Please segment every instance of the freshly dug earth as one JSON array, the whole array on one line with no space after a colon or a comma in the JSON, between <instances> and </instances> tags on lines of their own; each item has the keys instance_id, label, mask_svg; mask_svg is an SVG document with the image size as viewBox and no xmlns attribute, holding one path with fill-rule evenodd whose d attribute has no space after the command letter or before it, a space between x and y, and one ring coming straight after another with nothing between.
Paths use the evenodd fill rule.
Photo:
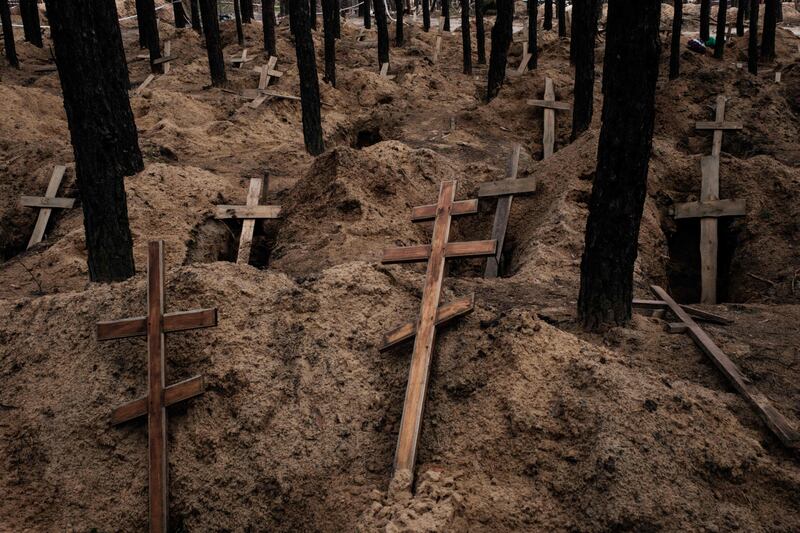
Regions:
<instances>
[{"instance_id":1,"label":"freshly dug earth","mask_svg":"<svg viewBox=\"0 0 800 533\"><path fill-rule=\"evenodd\" d=\"M485 67L477 66L473 77L460 74L460 28L445 36L438 65L429 64L435 37L411 23L404 48L391 48L393 81L378 76L375 48L355 43L359 21L346 22L337 45L337 88L321 83L326 152L315 159L304 153L298 102L273 98L254 110L233 93L210 88L203 43L194 32L170 27L171 9L159 10L162 36L180 58L142 94L131 98L147 169L126 180L138 275L127 282L101 286L87 281L81 207L54 215L43 243L24 251L37 213L18 204L20 195L42 195L54 164L69 165L59 196L77 197L69 136L56 74L33 72L49 55L17 39L23 69L0 68L0 101L5 103L0 132L0 439L0 531L141 531L147 527L147 434L143 420L112 427L110 410L145 393L147 347L142 339L97 342L94 323L144 314L146 242L165 240L167 311L218 307L219 327L167 335L167 382L204 375L206 393L169 410L170 523L173 531L485 531L799 531L800 465L796 453L785 449L686 336L664 333L664 317L636 315L628 326L587 335L575 321L580 259L600 125L603 37L599 37L595 117L591 130L570 144L568 114L558 113L556 155L542 162L542 112L524 103L543 94L545 75L554 79L558 100L572 101L568 45L551 32L541 33L539 70L509 79L493 103L484 104ZM778 34L778 64L763 64L761 77L735 67L746 56L747 36L731 40L724 62L683 51L681 79L658 81L657 120L635 280L637 296L649 298L652 282L667 288L682 302L695 302L699 294L698 222L677 223L667 214L672 204L698 199L701 158L710 152L710 134L694 131L694 122L711 119L717 93L729 96L727 119L744 123L744 131L724 134L720 197L747 200L747 215L721 224L721 305L705 308L735 320L730 326L702 326L796 427L800 418L800 259L799 40L787 29ZM479 184L503 178L507 158L516 141L524 146L519 177L537 177L537 192L513 199L502 278L483 280L483 261L450 261L443 301L475 293L476 312L442 329L437 338L413 496L387 492L412 346L378 352L383 332L417 315L425 265L381 266L383 248L430 242L430 225L410 222L411 207L434 202L442 180L458 179L457 199L476 197ZM249 178L268 176L267 203L283 206L283 219L258 225L251 265L234 265L240 223L214 220L214 205L244 203ZM300 83L285 20L279 27L277 92L298 95ZM253 89L259 81L250 66L263 64L259 23L245 28L253 64L228 71L231 92ZM495 203L482 201L479 215L455 220L451 240L484 240L490 235ZM142 82L149 70L138 51L135 21L125 21L123 30L132 83ZM226 57L240 54L231 22L222 22ZM697 29L694 6L687 6L687 36ZM800 23L799 15L785 3L786 25ZM508 58L513 69L520 61L521 47L515 43ZM665 5L662 26L668 27L672 9ZM124 3L119 15L130 14L133 2ZM782 69L780 85L768 70Z\"/></svg>"}]
</instances>

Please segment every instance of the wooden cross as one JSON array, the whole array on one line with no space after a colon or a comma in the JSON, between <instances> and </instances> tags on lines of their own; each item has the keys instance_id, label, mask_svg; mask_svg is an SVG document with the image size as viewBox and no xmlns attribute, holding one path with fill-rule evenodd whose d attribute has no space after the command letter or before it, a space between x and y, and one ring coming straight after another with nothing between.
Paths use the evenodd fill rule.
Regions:
<instances>
[{"instance_id":1,"label":"wooden cross","mask_svg":"<svg viewBox=\"0 0 800 533\"><path fill-rule=\"evenodd\" d=\"M438 24L437 33L435 40L433 55L431 60L432 64L437 64L439 54L441 49L444 24L444 17L440 16Z\"/></svg>"},{"instance_id":2,"label":"wooden cross","mask_svg":"<svg viewBox=\"0 0 800 533\"><path fill-rule=\"evenodd\" d=\"M165 75L169 73L171 68L170 63L179 57L175 55L171 55L171 41L167 40L164 44L163 56L151 62L154 65L164 65L162 75ZM135 90L135 94L139 94L156 78L156 74L151 73L147 77ZM149 55L140 55L138 58L149 59Z\"/></svg>"},{"instance_id":3,"label":"wooden cross","mask_svg":"<svg viewBox=\"0 0 800 533\"><path fill-rule=\"evenodd\" d=\"M526 102L530 105L544 108L544 130L543 135L544 155L543 159L547 159L552 156L554 152L555 136L555 111L560 110L570 110L571 106L567 103L556 101L553 80L547 76L545 86L544 100L529 100Z\"/></svg>"},{"instance_id":4,"label":"wooden cross","mask_svg":"<svg viewBox=\"0 0 800 533\"><path fill-rule=\"evenodd\" d=\"M248 105L253 108L258 108L270 95L261 93L268 88L270 82L273 77L280 78L283 74L283 72L276 70L277 57L273 56L270 56L266 65L261 67L254 67L253 70L259 72L258 96Z\"/></svg>"},{"instance_id":5,"label":"wooden cross","mask_svg":"<svg viewBox=\"0 0 800 533\"><path fill-rule=\"evenodd\" d=\"M497 249L495 255L487 258L485 270L485 278L492 278L497 277L503 249L504 240L514 194L522 194L536 192L536 178L517 179L521 146L515 143L506 173L508 179L481 184L478 194L479 198L498 197L491 238L497 241Z\"/></svg>"},{"instance_id":6,"label":"wooden cross","mask_svg":"<svg viewBox=\"0 0 800 533\"><path fill-rule=\"evenodd\" d=\"M216 205L215 219L242 219L243 223L236 263L245 263L249 261L256 219L276 219L280 217L281 207L272 205L259 205L263 189L264 193L268 187L263 187L264 182L263 178L251 178L245 206L234 205Z\"/></svg>"},{"instance_id":7,"label":"wooden cross","mask_svg":"<svg viewBox=\"0 0 800 533\"><path fill-rule=\"evenodd\" d=\"M473 297L458 300L439 307L446 258L459 257L480 257L493 256L496 252L498 241L448 242L452 217L477 213L478 200L455 201L456 181L444 181L441 185L437 204L415 207L412 211L412 222L434 221L431 245L425 245L386 249L382 260L383 264L427 261L427 269L418 321L404 325L389 332L384 338L382 350L414 335L415 339L394 464L394 477L400 484L413 479L413 473L434 344L436 326L450 319L466 314L473 309Z\"/></svg>"},{"instance_id":8,"label":"wooden cross","mask_svg":"<svg viewBox=\"0 0 800 533\"><path fill-rule=\"evenodd\" d=\"M527 27L523 27L524 38L516 39L518 38L513 39L514 42L522 42L522 60L519 66L515 72L517 76L524 74L527 70L529 61L532 55L529 51L529 45L527 35Z\"/></svg>"},{"instance_id":9,"label":"wooden cross","mask_svg":"<svg viewBox=\"0 0 800 533\"><path fill-rule=\"evenodd\" d=\"M205 390L202 375L165 387L165 333L217 326L217 308L164 314L164 268L163 241L153 241L148 244L148 261L147 316L97 323L97 337L101 341L146 335L148 348L148 394L117 408L112 413L111 420L114 425L146 415L148 422L149 486L149 520L151 532L160 533L167 531L168 513L168 491L167 426L166 407L202 394Z\"/></svg>"},{"instance_id":10,"label":"wooden cross","mask_svg":"<svg viewBox=\"0 0 800 533\"><path fill-rule=\"evenodd\" d=\"M238 57L233 57L230 61L235 67L240 68L247 62L252 61L254 58L248 58L248 52L247 48L243 48L241 55Z\"/></svg>"},{"instance_id":11,"label":"wooden cross","mask_svg":"<svg viewBox=\"0 0 800 533\"><path fill-rule=\"evenodd\" d=\"M771 403L768 398L754 387L752 383L713 341L682 306L676 303L665 290L660 287L654 285L650 288L659 299L655 303L674 314L679 321L678 327L671 327L669 331L680 333L687 332L697 346L704 352L727 378L737 391L745 397L754 407L758 414L785 446L796 449L800 443L800 434L793 428L789 422Z\"/></svg>"},{"instance_id":12,"label":"wooden cross","mask_svg":"<svg viewBox=\"0 0 800 533\"><path fill-rule=\"evenodd\" d=\"M388 74L389 65L388 61L387 63L382 63L381 66L380 73L379 75L386 78L390 80L396 79L396 75L392 75Z\"/></svg>"},{"instance_id":13,"label":"wooden cross","mask_svg":"<svg viewBox=\"0 0 800 533\"><path fill-rule=\"evenodd\" d=\"M75 200L70 198L57 198L56 196L67 167L58 164L54 169L44 197L21 196L21 204L26 207L32 207L40 209L34 229L26 249L28 249L42 241L53 208L68 209L73 207Z\"/></svg>"},{"instance_id":14,"label":"wooden cross","mask_svg":"<svg viewBox=\"0 0 800 533\"><path fill-rule=\"evenodd\" d=\"M701 303L712 304L717 303L718 218L726 216L744 216L746 207L744 200L719 200L719 167L723 132L727 130L738 130L743 128L741 124L724 121L726 98L722 95L718 95L716 105L716 122L697 122L696 126L697 130L713 130L712 156L702 157L701 163L702 179L700 201L676 204L673 209L672 213L676 219L700 218L701 292Z\"/></svg>"}]
</instances>

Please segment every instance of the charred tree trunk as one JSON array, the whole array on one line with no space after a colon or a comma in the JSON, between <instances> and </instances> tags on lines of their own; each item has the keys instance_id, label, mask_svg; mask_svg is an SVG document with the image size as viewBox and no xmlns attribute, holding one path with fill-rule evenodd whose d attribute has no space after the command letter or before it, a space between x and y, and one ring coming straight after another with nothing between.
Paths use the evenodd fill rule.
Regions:
<instances>
[{"instance_id":1,"label":"charred tree trunk","mask_svg":"<svg viewBox=\"0 0 800 533\"><path fill-rule=\"evenodd\" d=\"M235 23L237 35L237 41L240 47L244 47L244 36L242 23L241 12L241 7L240 0L233 0L234 9Z\"/></svg>"},{"instance_id":2,"label":"charred tree trunk","mask_svg":"<svg viewBox=\"0 0 800 533\"><path fill-rule=\"evenodd\" d=\"M335 15L334 19L335 23L335 35L337 39L341 39L341 8L339 0L334 0L335 6Z\"/></svg>"},{"instance_id":3,"label":"charred tree trunk","mask_svg":"<svg viewBox=\"0 0 800 533\"><path fill-rule=\"evenodd\" d=\"M175 25L176 28L184 28L186 25L187 19L183 4L181 1L173 1L173 10Z\"/></svg>"},{"instance_id":4,"label":"charred tree trunk","mask_svg":"<svg viewBox=\"0 0 800 533\"><path fill-rule=\"evenodd\" d=\"M565 0L556 0L558 21L558 35L563 38L567 36L566 27Z\"/></svg>"},{"instance_id":5,"label":"charred tree trunk","mask_svg":"<svg viewBox=\"0 0 800 533\"><path fill-rule=\"evenodd\" d=\"M528 14L528 51L531 55L527 67L530 70L535 70L538 65L538 37L537 33L538 29L538 1L533 0L528 2L527 6Z\"/></svg>"},{"instance_id":6,"label":"charred tree trunk","mask_svg":"<svg viewBox=\"0 0 800 533\"><path fill-rule=\"evenodd\" d=\"M364 28L371 29L371 4L370 0L365 0L363 5L364 11L363 15L364 17ZM429 25L429 19L428 22Z\"/></svg>"},{"instance_id":7,"label":"charred tree trunk","mask_svg":"<svg viewBox=\"0 0 800 533\"><path fill-rule=\"evenodd\" d=\"M135 0L135 3L137 26L139 41L139 45L141 49L147 48L148 39L147 34L147 29L144 25L144 18L142 17L143 5L143 0Z\"/></svg>"},{"instance_id":8,"label":"charred tree trunk","mask_svg":"<svg viewBox=\"0 0 800 533\"><path fill-rule=\"evenodd\" d=\"M714 57L721 60L724 56L724 52L726 41L726 33L725 35L727 20L727 6L728 0L719 0L717 23L716 39L714 51Z\"/></svg>"},{"instance_id":9,"label":"charred tree trunk","mask_svg":"<svg viewBox=\"0 0 800 533\"><path fill-rule=\"evenodd\" d=\"M241 0L241 9L242 21L247 24L251 23L254 17L254 11L253 0Z\"/></svg>"},{"instance_id":10,"label":"charred tree trunk","mask_svg":"<svg viewBox=\"0 0 800 533\"><path fill-rule=\"evenodd\" d=\"M450 0L442 0L442 15L444 18L444 25L443 30L448 32L451 31L450 24Z\"/></svg>"},{"instance_id":11,"label":"charred tree trunk","mask_svg":"<svg viewBox=\"0 0 800 533\"><path fill-rule=\"evenodd\" d=\"M471 38L469 11L470 11L470 0L461 0L461 26L463 53L463 73L468 75L472 74Z\"/></svg>"},{"instance_id":12,"label":"charred tree trunk","mask_svg":"<svg viewBox=\"0 0 800 533\"><path fill-rule=\"evenodd\" d=\"M16 52L12 22L8 0L0 0L0 18L2 21L2 25L4 40L5 55L10 65L16 68L19 68L19 62Z\"/></svg>"},{"instance_id":13,"label":"charred tree trunk","mask_svg":"<svg viewBox=\"0 0 800 533\"><path fill-rule=\"evenodd\" d=\"M423 25L424 32L429 32L430 28L431 21L430 16L430 4L429 0L422 0ZM476 3L480 1L481 0L476 0Z\"/></svg>"},{"instance_id":14,"label":"charred tree trunk","mask_svg":"<svg viewBox=\"0 0 800 533\"><path fill-rule=\"evenodd\" d=\"M483 0L475 0L475 7L477 52L477 60L478 64L486 64L485 45L484 7L483 4Z\"/></svg>"},{"instance_id":15,"label":"charred tree trunk","mask_svg":"<svg viewBox=\"0 0 800 533\"><path fill-rule=\"evenodd\" d=\"M669 79L673 80L678 78L680 73L680 57L682 41L682 34L683 4L684 0L674 0L674 13L672 29L670 57L670 66Z\"/></svg>"},{"instance_id":16,"label":"charred tree trunk","mask_svg":"<svg viewBox=\"0 0 800 533\"><path fill-rule=\"evenodd\" d=\"M572 136L573 140L590 126L593 114L593 100L595 73L595 42L597 30L597 18L596 4L598 0L573 0L572 26L573 30L571 41L573 45L575 61L574 108L573 113Z\"/></svg>"},{"instance_id":17,"label":"charred tree trunk","mask_svg":"<svg viewBox=\"0 0 800 533\"><path fill-rule=\"evenodd\" d=\"M508 50L512 40L513 24L513 0L497 0L497 17L491 35L491 44L490 61L488 73L487 102L491 101L499 92L500 88L504 81L506 72Z\"/></svg>"},{"instance_id":18,"label":"charred tree trunk","mask_svg":"<svg viewBox=\"0 0 800 533\"><path fill-rule=\"evenodd\" d=\"M404 43L404 28L403 19L405 6L403 0L396 0L396 24L395 47L402 47Z\"/></svg>"},{"instance_id":19,"label":"charred tree trunk","mask_svg":"<svg viewBox=\"0 0 800 533\"><path fill-rule=\"evenodd\" d=\"M761 58L767 61L771 61L775 59L776 55L776 34L778 7L778 0L766 0L764 7L764 18L761 48Z\"/></svg>"},{"instance_id":20,"label":"charred tree trunk","mask_svg":"<svg viewBox=\"0 0 800 533\"><path fill-rule=\"evenodd\" d=\"M160 43L157 20L155 9L154 0L141 0L141 5L142 9L139 15L141 19L141 23L147 39L146 46L149 51L151 69L154 74L163 73L163 67L153 62L161 57L160 48Z\"/></svg>"},{"instance_id":21,"label":"charred tree trunk","mask_svg":"<svg viewBox=\"0 0 800 533\"><path fill-rule=\"evenodd\" d=\"M379 66L389 62L389 39L386 7L383 0L375 0L374 2L375 18L378 36L378 52Z\"/></svg>"},{"instance_id":22,"label":"charred tree trunk","mask_svg":"<svg viewBox=\"0 0 800 533\"><path fill-rule=\"evenodd\" d=\"M317 30L317 0L310 0L309 15L310 27L313 31ZM324 6L322 10L324 11ZM324 18L324 12L323 16Z\"/></svg>"},{"instance_id":23,"label":"charred tree trunk","mask_svg":"<svg viewBox=\"0 0 800 533\"><path fill-rule=\"evenodd\" d=\"M758 39L759 0L749 0L749 31L748 54L748 70L752 75L757 75L758 71L759 52Z\"/></svg>"},{"instance_id":24,"label":"charred tree trunk","mask_svg":"<svg viewBox=\"0 0 800 533\"><path fill-rule=\"evenodd\" d=\"M552 0L545 0L544 7L544 11L543 30L552 30L553 7Z\"/></svg>"},{"instance_id":25,"label":"charred tree trunk","mask_svg":"<svg viewBox=\"0 0 800 533\"><path fill-rule=\"evenodd\" d=\"M309 4L304 1L290 1L290 17L295 20L295 46L297 62L300 79L300 87L302 110L303 133L306 150L312 155L316 156L325 151L321 123L321 104L314 46L309 23Z\"/></svg>"},{"instance_id":26,"label":"charred tree trunk","mask_svg":"<svg viewBox=\"0 0 800 533\"><path fill-rule=\"evenodd\" d=\"M20 13L23 24L23 32L25 41L29 42L36 47L43 48L43 42L37 0L20 0L19 5Z\"/></svg>"},{"instance_id":27,"label":"charred tree trunk","mask_svg":"<svg viewBox=\"0 0 800 533\"><path fill-rule=\"evenodd\" d=\"M262 0L262 17L264 37L264 48L269 56L277 56L275 28L276 24L275 13L275 0Z\"/></svg>"},{"instance_id":28,"label":"charred tree trunk","mask_svg":"<svg viewBox=\"0 0 800 533\"><path fill-rule=\"evenodd\" d=\"M710 36L710 22L711 0L701 0L700 9L700 38L704 43L708 41Z\"/></svg>"},{"instance_id":29,"label":"charred tree trunk","mask_svg":"<svg viewBox=\"0 0 800 533\"><path fill-rule=\"evenodd\" d=\"M334 31L334 13L335 5L334 0L321 0L323 20L324 44L325 68L325 73L324 80L335 87L336 83L336 49L335 45L336 41Z\"/></svg>"},{"instance_id":30,"label":"charred tree trunk","mask_svg":"<svg viewBox=\"0 0 800 533\"><path fill-rule=\"evenodd\" d=\"M91 281L108 282L124 280L135 274L131 235L128 218L124 178L141 171L144 167L128 95L128 73L115 2L111 0L47 0L46 4L74 155L77 179L83 210L89 273Z\"/></svg>"},{"instance_id":31,"label":"charred tree trunk","mask_svg":"<svg viewBox=\"0 0 800 533\"><path fill-rule=\"evenodd\" d=\"M745 23L745 18L746 10L744 6L749 0L739 0L738 4L737 13L736 31L738 37L744 36L745 28L744 21Z\"/></svg>"},{"instance_id":32,"label":"charred tree trunk","mask_svg":"<svg viewBox=\"0 0 800 533\"><path fill-rule=\"evenodd\" d=\"M192 29L198 33L202 33L202 27L201 23L200 10L198 0L190 0L191 16L191 23Z\"/></svg>"},{"instance_id":33,"label":"charred tree trunk","mask_svg":"<svg viewBox=\"0 0 800 533\"><path fill-rule=\"evenodd\" d=\"M646 192L648 167L651 150L655 111L655 91L658 74L660 47L659 36L660 0L618 0L609 3L604 74L604 96L603 123L598 144L597 167L589 207L584 251L581 266L581 282L577 313L585 328L595 330L606 324L620 325L630 319L633 293L633 270L637 255L639 230Z\"/></svg>"},{"instance_id":34,"label":"charred tree trunk","mask_svg":"<svg viewBox=\"0 0 800 533\"><path fill-rule=\"evenodd\" d=\"M211 78L213 86L223 86L227 81L225 72L224 59L222 51L219 29L217 6L217 0L199 0L203 29L205 37L208 58Z\"/></svg>"}]
</instances>

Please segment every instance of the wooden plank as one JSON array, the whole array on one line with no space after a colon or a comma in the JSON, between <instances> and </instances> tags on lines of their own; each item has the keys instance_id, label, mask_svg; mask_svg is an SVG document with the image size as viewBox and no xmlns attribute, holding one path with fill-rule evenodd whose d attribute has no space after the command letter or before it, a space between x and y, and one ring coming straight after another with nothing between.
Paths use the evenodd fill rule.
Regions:
<instances>
[{"instance_id":1,"label":"wooden plank","mask_svg":"<svg viewBox=\"0 0 800 533\"><path fill-rule=\"evenodd\" d=\"M239 242L239 248L237 256L237 263L248 263L250 255L255 225L255 219L249 218L244 220ZM251 178L249 188L245 204L249 207L257 207L260 198L263 184L263 178Z\"/></svg>"},{"instance_id":2,"label":"wooden plank","mask_svg":"<svg viewBox=\"0 0 800 533\"><path fill-rule=\"evenodd\" d=\"M248 206L246 205L217 205L215 212L215 217L219 219L229 219L233 218L244 219L275 219L280 218L281 210L281 206L265 205Z\"/></svg>"},{"instance_id":3,"label":"wooden plank","mask_svg":"<svg viewBox=\"0 0 800 533\"><path fill-rule=\"evenodd\" d=\"M470 258L483 257L495 254L497 245L497 240L487 240L483 241L455 242L446 244L444 253L446 258ZM419 262L427 260L431 255L431 245L419 245L385 249L383 257L381 261L384 264L390 264Z\"/></svg>"},{"instance_id":4,"label":"wooden plank","mask_svg":"<svg viewBox=\"0 0 800 533\"><path fill-rule=\"evenodd\" d=\"M474 293L470 297L460 298L439 307L437 311L435 325L438 326L455 318L471 313L474 309ZM416 321L412 322L408 322L392 330L384 335L383 342L379 349L381 352L385 351L398 344L415 336L416 332Z\"/></svg>"},{"instance_id":5,"label":"wooden plank","mask_svg":"<svg viewBox=\"0 0 800 533\"><path fill-rule=\"evenodd\" d=\"M435 65L437 63L439 54L441 49L442 39L441 35L437 35L435 41L434 49L433 54L431 59L431 63Z\"/></svg>"},{"instance_id":6,"label":"wooden plank","mask_svg":"<svg viewBox=\"0 0 800 533\"><path fill-rule=\"evenodd\" d=\"M169 386L164 389L164 406L168 407L177 403L190 399L203 393L205 388L204 380L202 376L196 376L183 381ZM112 424L117 425L134 419L147 414L147 397L141 397L117 408L112 412L111 419Z\"/></svg>"},{"instance_id":7,"label":"wooden plank","mask_svg":"<svg viewBox=\"0 0 800 533\"><path fill-rule=\"evenodd\" d=\"M22 196L20 201L22 206L28 207L45 208L60 208L64 209L73 208L76 199L71 198L55 198L26 196Z\"/></svg>"},{"instance_id":8,"label":"wooden plank","mask_svg":"<svg viewBox=\"0 0 800 533\"><path fill-rule=\"evenodd\" d=\"M547 109L560 110L571 110L571 104L564 102L552 101L536 99L528 99L526 104L537 107L542 107Z\"/></svg>"},{"instance_id":9,"label":"wooden plank","mask_svg":"<svg viewBox=\"0 0 800 533\"><path fill-rule=\"evenodd\" d=\"M47 65L37 66L33 68L33 71L38 73L53 72L57 71L57 67L58 66L50 64L52 65Z\"/></svg>"},{"instance_id":10,"label":"wooden plank","mask_svg":"<svg viewBox=\"0 0 800 533\"><path fill-rule=\"evenodd\" d=\"M682 333L688 333L688 326L681 322L676 322L674 323L666 323L665 330L669 333L677 334Z\"/></svg>"},{"instance_id":11,"label":"wooden plank","mask_svg":"<svg viewBox=\"0 0 800 533\"><path fill-rule=\"evenodd\" d=\"M167 39L164 43L164 56L169 57L171 56L171 41ZM171 65L168 60L163 67L163 72L165 75L169 73L171 69ZM163 57L156 61L165 59Z\"/></svg>"},{"instance_id":12,"label":"wooden plank","mask_svg":"<svg viewBox=\"0 0 800 533\"><path fill-rule=\"evenodd\" d=\"M164 315L164 332L168 333L217 326L217 308L211 308L169 313ZM102 341L146 335L147 317L136 317L122 320L97 322L97 340Z\"/></svg>"},{"instance_id":13,"label":"wooden plank","mask_svg":"<svg viewBox=\"0 0 800 533\"><path fill-rule=\"evenodd\" d=\"M436 218L437 206L433 204L418 206L412 208L411 220L414 222L421 222L434 220ZM478 199L470 199L472 200L455 201L452 207L451 216L458 216L476 214L478 211Z\"/></svg>"},{"instance_id":14,"label":"wooden plank","mask_svg":"<svg viewBox=\"0 0 800 533\"><path fill-rule=\"evenodd\" d=\"M418 245L413 246L390 248L384 250L381 262L384 264L392 264L407 263L425 261L431 256L431 245Z\"/></svg>"},{"instance_id":15,"label":"wooden plank","mask_svg":"<svg viewBox=\"0 0 800 533\"><path fill-rule=\"evenodd\" d=\"M497 277L503 249L505 237L513 199L513 195L498 198L492 230L492 239L497 241L496 255L487 258L484 277L489 278ZM519 161L521 150L521 145L517 142L512 149L512 153L507 166L506 175L508 179L513 180L517 178L519 167Z\"/></svg>"},{"instance_id":16,"label":"wooden plank","mask_svg":"<svg viewBox=\"0 0 800 533\"><path fill-rule=\"evenodd\" d=\"M147 77L139 87L135 90L135 94L139 94L155 79L155 75L150 73Z\"/></svg>"},{"instance_id":17,"label":"wooden plank","mask_svg":"<svg viewBox=\"0 0 800 533\"><path fill-rule=\"evenodd\" d=\"M712 323L723 325L733 324L733 320L687 305L681 304L681 308L696 320L701 320ZM634 309L655 310L667 309L667 303L660 300L650 300L634 299L632 305Z\"/></svg>"},{"instance_id":18,"label":"wooden plank","mask_svg":"<svg viewBox=\"0 0 800 533\"><path fill-rule=\"evenodd\" d=\"M696 122L696 126L695 126L697 130L705 130L726 131L739 130L743 129L743 124L734 122L722 121L704 121L700 122Z\"/></svg>"},{"instance_id":19,"label":"wooden plank","mask_svg":"<svg viewBox=\"0 0 800 533\"><path fill-rule=\"evenodd\" d=\"M717 303L716 291L717 287L718 235L718 223L716 218L709 217L700 219L700 245L701 267L701 303L708 304L713 304ZM700 201L705 202L719 200L719 156L704 156L701 161L702 179ZM715 146L717 146L717 135L721 136L722 132L715 132ZM724 97L722 101L722 111L724 114ZM721 147L721 137L718 143ZM721 108L718 107L718 115Z\"/></svg>"},{"instance_id":20,"label":"wooden plank","mask_svg":"<svg viewBox=\"0 0 800 533\"><path fill-rule=\"evenodd\" d=\"M42 208L39 212L35 225L27 246L28 249L42 240L52 211L52 208ZM62 165L56 165L52 174L45 193L45 198L55 198L66 170L66 166Z\"/></svg>"},{"instance_id":21,"label":"wooden plank","mask_svg":"<svg viewBox=\"0 0 800 533\"><path fill-rule=\"evenodd\" d=\"M165 64L165 74L169 73L168 72L168 63L169 63L178 59L178 55L166 55L153 61L153 64L156 65ZM166 50L166 42L165 45L165 53L167 53Z\"/></svg>"},{"instance_id":22,"label":"wooden plank","mask_svg":"<svg viewBox=\"0 0 800 533\"><path fill-rule=\"evenodd\" d=\"M552 156L554 152L555 134L555 110L550 108L544 108L544 131L543 135L544 159L547 159ZM552 78L546 78L544 100L549 101L555 101L555 94Z\"/></svg>"},{"instance_id":23,"label":"wooden plank","mask_svg":"<svg viewBox=\"0 0 800 533\"><path fill-rule=\"evenodd\" d=\"M666 302L671 312L688 327L687 332L696 344L712 361L736 389L741 394L754 406L758 414L786 447L796 448L800 439L800 434L794 430L788 420L778 411L773 406L767 397L751 385L750 379L743 375L739 369L694 320L660 287L653 285L651 289L657 297Z\"/></svg>"},{"instance_id":24,"label":"wooden plank","mask_svg":"<svg viewBox=\"0 0 800 533\"><path fill-rule=\"evenodd\" d=\"M776 71L775 74L775 82L777 83L781 83L782 79L782 72L780 71Z\"/></svg>"},{"instance_id":25,"label":"wooden plank","mask_svg":"<svg viewBox=\"0 0 800 533\"><path fill-rule=\"evenodd\" d=\"M389 63L382 63L381 65L380 72L380 76L385 77L386 77L388 73Z\"/></svg>"},{"instance_id":26,"label":"wooden plank","mask_svg":"<svg viewBox=\"0 0 800 533\"><path fill-rule=\"evenodd\" d=\"M745 200L711 200L709 201L689 202L685 203L675 204L674 209L674 215L675 219L697 218L708 217L741 216L746 215L746 204Z\"/></svg>"},{"instance_id":27,"label":"wooden plank","mask_svg":"<svg viewBox=\"0 0 800 533\"><path fill-rule=\"evenodd\" d=\"M522 179L510 179L481 183L478 193L479 198L502 196L530 193L535 192L537 187L536 178L531 177Z\"/></svg>"}]
</instances>

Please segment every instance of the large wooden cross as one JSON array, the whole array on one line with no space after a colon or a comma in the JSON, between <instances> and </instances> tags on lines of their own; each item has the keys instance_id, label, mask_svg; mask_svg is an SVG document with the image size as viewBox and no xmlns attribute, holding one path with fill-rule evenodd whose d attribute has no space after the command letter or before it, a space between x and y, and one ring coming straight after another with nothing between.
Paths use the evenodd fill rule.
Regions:
<instances>
[{"instance_id":1,"label":"large wooden cross","mask_svg":"<svg viewBox=\"0 0 800 533\"><path fill-rule=\"evenodd\" d=\"M679 320L678 327L672 324L668 331L679 333L688 333L697 346L705 353L726 377L736 390L746 398L754 407L760 417L786 447L797 448L800 443L800 434L795 430L787 419L774 407L766 396L755 388L752 383L697 323L686 309L674 301L665 290L660 287L654 285L650 288L659 299L654 304L671 312Z\"/></svg>"},{"instance_id":2,"label":"large wooden cross","mask_svg":"<svg viewBox=\"0 0 800 533\"><path fill-rule=\"evenodd\" d=\"M44 197L22 196L21 203L23 206L36 208L40 209L34 229L27 246L28 249L42 240L51 214L54 208L68 209L73 207L75 200L70 198L57 198L56 196L66 170L66 167L62 165L55 166L52 174Z\"/></svg>"},{"instance_id":3,"label":"large wooden cross","mask_svg":"<svg viewBox=\"0 0 800 533\"><path fill-rule=\"evenodd\" d=\"M699 130L713 130L712 154L701 159L702 179L700 201L676 204L672 213L676 219L700 218L701 291L701 303L710 304L717 304L718 223L717 218L727 216L744 216L746 207L744 200L719 200L719 177L720 159L723 131L742 130L742 124L724 121L726 100L724 95L718 95L716 103L716 111L715 122L698 122L695 127Z\"/></svg>"},{"instance_id":4,"label":"large wooden cross","mask_svg":"<svg viewBox=\"0 0 800 533\"><path fill-rule=\"evenodd\" d=\"M256 219L276 219L280 217L281 207L272 205L258 205L261 197L268 187L264 187L264 178L251 178L245 205L217 205L215 215L216 219L243 219L243 224L239 244L239 248L236 263L245 263L249 261Z\"/></svg>"},{"instance_id":5,"label":"large wooden cross","mask_svg":"<svg viewBox=\"0 0 800 533\"><path fill-rule=\"evenodd\" d=\"M507 179L493 182L481 183L478 194L479 198L498 197L491 238L497 241L497 249L495 255L487 258L484 277L489 278L497 277L513 198L514 194L532 193L536 191L537 184L535 178L517 179L521 146L515 143L507 169Z\"/></svg>"},{"instance_id":6,"label":"large wooden cross","mask_svg":"<svg viewBox=\"0 0 800 533\"><path fill-rule=\"evenodd\" d=\"M543 137L544 155L543 159L547 159L552 156L554 152L556 128L555 125L555 111L560 110L568 111L572 108L568 103L556 101L553 80L547 76L545 84L544 100L527 100L528 105L544 108L544 120Z\"/></svg>"},{"instance_id":7,"label":"large wooden cross","mask_svg":"<svg viewBox=\"0 0 800 533\"><path fill-rule=\"evenodd\" d=\"M282 77L283 73L275 68L277 61L277 57L273 56L270 56L266 65L259 67L254 67L253 70L259 73L259 77L258 92L256 97L249 105L253 108L258 108L270 95L262 93L268 88L269 84L273 77L278 78Z\"/></svg>"},{"instance_id":8,"label":"large wooden cross","mask_svg":"<svg viewBox=\"0 0 800 533\"><path fill-rule=\"evenodd\" d=\"M472 296L439 307L446 258L459 257L481 257L492 256L496 253L497 241L448 242L452 217L477 213L478 200L455 201L456 181L446 181L441 184L437 204L415 207L412 211L412 222L433 221L432 244L386 249L382 260L383 264L427 261L427 270L418 320L395 329L384 338L384 349L405 339L415 336L413 351L394 463L394 478L403 484L412 481L434 343L436 326L448 320L472 311L473 303Z\"/></svg>"},{"instance_id":9,"label":"large wooden cross","mask_svg":"<svg viewBox=\"0 0 800 533\"><path fill-rule=\"evenodd\" d=\"M97 337L101 341L146 335L148 350L148 390L147 395L119 407L113 411L111 418L113 425L146 415L148 423L149 485L149 520L151 532L160 533L167 531L168 504L167 416L166 407L204 393L204 384L202 375L165 387L165 333L217 326L217 308L164 314L164 268L163 241L153 241L148 244L147 289L147 316L97 323Z\"/></svg>"}]
</instances>

